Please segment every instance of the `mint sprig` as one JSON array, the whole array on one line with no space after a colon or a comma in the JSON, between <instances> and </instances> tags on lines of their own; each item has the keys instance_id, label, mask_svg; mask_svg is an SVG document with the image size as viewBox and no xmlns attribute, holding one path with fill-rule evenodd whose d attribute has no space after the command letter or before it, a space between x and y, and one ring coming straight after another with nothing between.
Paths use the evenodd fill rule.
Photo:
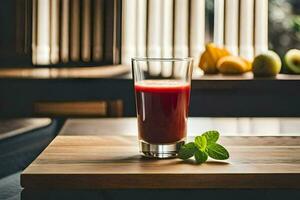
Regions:
<instances>
[{"instance_id":1,"label":"mint sprig","mask_svg":"<svg viewBox=\"0 0 300 200\"><path fill-rule=\"evenodd\" d=\"M210 157L217 160L225 160L229 158L229 152L221 145L217 143L218 140L220 135L218 131L208 131L204 133L200 136L195 137L195 140L182 146L179 151L178 156L181 159L186 160L194 156L196 163L200 164L206 162L209 156Z\"/></svg>"},{"instance_id":2,"label":"mint sprig","mask_svg":"<svg viewBox=\"0 0 300 200\"><path fill-rule=\"evenodd\" d=\"M194 155L198 150L198 149L195 144L194 142L191 142L186 144L182 146L181 146L180 150L178 154L179 158L183 159L184 160L185 160L193 156L194 156Z\"/></svg>"}]
</instances>

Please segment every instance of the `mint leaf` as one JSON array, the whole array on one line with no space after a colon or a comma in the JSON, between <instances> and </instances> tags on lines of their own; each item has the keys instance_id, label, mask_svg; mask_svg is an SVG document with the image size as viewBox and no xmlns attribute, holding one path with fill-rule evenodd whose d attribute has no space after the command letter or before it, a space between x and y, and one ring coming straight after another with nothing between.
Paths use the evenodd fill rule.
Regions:
<instances>
[{"instance_id":1,"label":"mint leaf","mask_svg":"<svg viewBox=\"0 0 300 200\"><path fill-rule=\"evenodd\" d=\"M193 156L194 156L195 152L198 150L194 142L189 142L191 143L188 143L182 146L181 147L179 151L178 156L179 158L185 160Z\"/></svg>"},{"instance_id":2,"label":"mint leaf","mask_svg":"<svg viewBox=\"0 0 300 200\"><path fill-rule=\"evenodd\" d=\"M197 164L200 164L205 162L208 158L208 156L206 152L198 150L198 151L195 152L195 159Z\"/></svg>"},{"instance_id":3,"label":"mint leaf","mask_svg":"<svg viewBox=\"0 0 300 200\"><path fill-rule=\"evenodd\" d=\"M194 156L196 163L200 164L206 161L207 161L208 157L210 157L217 160L225 160L229 158L229 152L221 145L216 143L218 140L220 135L218 131L208 131L199 136L195 137L195 141L182 145L178 153L178 157L181 159L186 160Z\"/></svg>"},{"instance_id":4,"label":"mint leaf","mask_svg":"<svg viewBox=\"0 0 300 200\"><path fill-rule=\"evenodd\" d=\"M208 145L206 150L208 154L211 158L218 160L225 160L229 158L229 154L228 151L221 145L216 143L214 144L210 144L209 147Z\"/></svg>"},{"instance_id":5,"label":"mint leaf","mask_svg":"<svg viewBox=\"0 0 300 200\"><path fill-rule=\"evenodd\" d=\"M218 131L211 130L213 131L208 131L202 134L202 136L204 136L206 138L208 146L209 145L215 143L216 143L219 138L219 134L220 135Z\"/></svg>"},{"instance_id":6,"label":"mint leaf","mask_svg":"<svg viewBox=\"0 0 300 200\"><path fill-rule=\"evenodd\" d=\"M205 151L205 150L207 146L207 142L206 137L202 136L199 136L195 137L195 142L196 146L200 149L199 150Z\"/></svg>"}]
</instances>

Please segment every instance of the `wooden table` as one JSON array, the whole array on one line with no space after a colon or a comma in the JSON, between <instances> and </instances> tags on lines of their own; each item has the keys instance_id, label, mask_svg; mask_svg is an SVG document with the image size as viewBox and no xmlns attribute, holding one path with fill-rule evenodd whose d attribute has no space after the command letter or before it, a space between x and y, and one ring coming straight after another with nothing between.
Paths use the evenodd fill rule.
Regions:
<instances>
[{"instance_id":1,"label":"wooden table","mask_svg":"<svg viewBox=\"0 0 300 200\"><path fill-rule=\"evenodd\" d=\"M21 185L26 189L36 190L45 189L123 189L134 188L153 189L158 188L177 189L181 188L196 189L220 188L237 189L256 189L277 188L300 189L300 137L290 136L223 136L220 141L229 149L231 157L227 162L218 162L211 160L201 165L196 165L192 160L185 162L178 159L156 160L144 159L139 155L135 136L119 136L109 135L109 127L104 128L106 135L67 135L66 131L71 129L67 125L72 124L70 120L62 130L61 135L57 137L44 151L21 175ZM106 124L115 128L119 123L118 119ZM88 128L98 130L96 122L94 126ZM136 119L127 119L132 122ZM97 120L101 124L102 120Z\"/></svg>"},{"instance_id":2,"label":"wooden table","mask_svg":"<svg viewBox=\"0 0 300 200\"><path fill-rule=\"evenodd\" d=\"M221 132L223 136L300 136L300 118L210 118L190 117L188 121L188 135L193 136L198 135L208 130L217 130ZM137 122L135 118L118 118L117 120L112 118L107 118L99 119L96 118L92 119L68 119L60 132L60 135L104 135L137 136Z\"/></svg>"}]
</instances>

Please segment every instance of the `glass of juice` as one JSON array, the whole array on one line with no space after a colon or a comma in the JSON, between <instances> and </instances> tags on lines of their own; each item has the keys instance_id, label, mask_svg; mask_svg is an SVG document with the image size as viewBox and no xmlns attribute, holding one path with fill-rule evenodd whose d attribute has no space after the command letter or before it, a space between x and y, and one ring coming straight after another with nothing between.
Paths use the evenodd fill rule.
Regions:
<instances>
[{"instance_id":1,"label":"glass of juice","mask_svg":"<svg viewBox=\"0 0 300 200\"><path fill-rule=\"evenodd\" d=\"M140 152L146 157L159 158L167 158L176 157L180 146L184 144L187 132L187 123L190 99L192 68L192 58L133 58L132 61L135 95L136 99L136 105L138 129L138 135L140 148Z\"/></svg>"}]
</instances>

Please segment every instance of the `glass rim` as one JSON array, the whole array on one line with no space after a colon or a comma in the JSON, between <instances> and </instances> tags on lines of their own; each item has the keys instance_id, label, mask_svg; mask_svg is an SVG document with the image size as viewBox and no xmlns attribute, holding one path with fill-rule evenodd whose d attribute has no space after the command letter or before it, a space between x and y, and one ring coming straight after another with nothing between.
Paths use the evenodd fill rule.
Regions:
<instances>
[{"instance_id":1,"label":"glass rim","mask_svg":"<svg viewBox=\"0 0 300 200\"><path fill-rule=\"evenodd\" d=\"M135 57L130 60L135 61L156 61L171 62L186 61L193 61L193 57L185 57L181 58L175 57L169 58L165 58L149 57Z\"/></svg>"}]
</instances>

